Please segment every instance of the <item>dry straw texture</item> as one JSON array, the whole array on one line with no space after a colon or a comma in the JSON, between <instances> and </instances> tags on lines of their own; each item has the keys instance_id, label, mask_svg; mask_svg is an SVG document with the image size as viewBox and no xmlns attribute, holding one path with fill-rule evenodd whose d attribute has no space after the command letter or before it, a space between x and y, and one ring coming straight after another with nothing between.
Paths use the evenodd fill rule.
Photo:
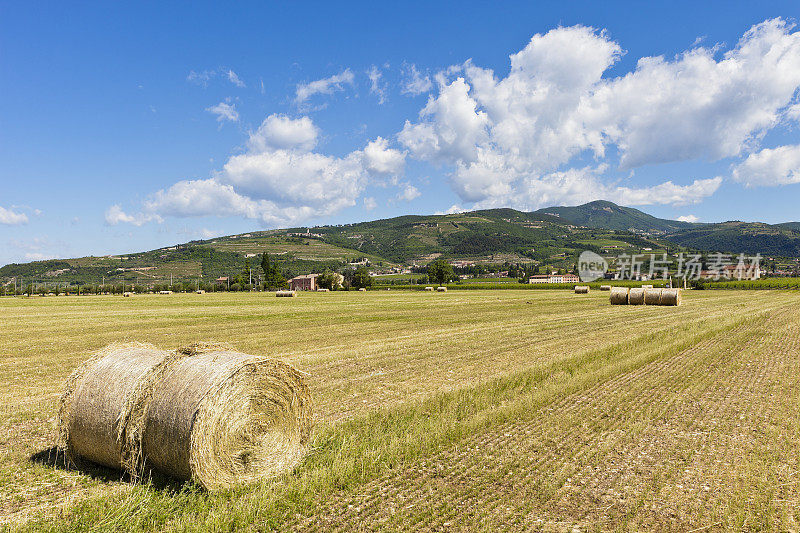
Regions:
<instances>
[{"instance_id":1,"label":"dry straw texture","mask_svg":"<svg viewBox=\"0 0 800 533\"><path fill-rule=\"evenodd\" d=\"M631 288L628 294L628 301L629 305L644 305L645 301L645 288Z\"/></svg>"},{"instance_id":2,"label":"dry straw texture","mask_svg":"<svg viewBox=\"0 0 800 533\"><path fill-rule=\"evenodd\" d=\"M424 288L426 289L424 290L429 291L434 291L434 288L432 286L428 286Z\"/></svg>"},{"instance_id":3,"label":"dry straw texture","mask_svg":"<svg viewBox=\"0 0 800 533\"><path fill-rule=\"evenodd\" d=\"M644 301L645 305L661 305L662 293L662 289L650 288L646 288L644 295Z\"/></svg>"},{"instance_id":4,"label":"dry straw texture","mask_svg":"<svg viewBox=\"0 0 800 533\"><path fill-rule=\"evenodd\" d=\"M280 290L275 292L277 298L278 297L295 297L296 295L296 291L290 290Z\"/></svg>"},{"instance_id":5,"label":"dry straw texture","mask_svg":"<svg viewBox=\"0 0 800 533\"><path fill-rule=\"evenodd\" d=\"M609 291L611 290L611 286L609 285L601 285L600 287L600 291Z\"/></svg>"},{"instance_id":6,"label":"dry straw texture","mask_svg":"<svg viewBox=\"0 0 800 533\"><path fill-rule=\"evenodd\" d=\"M448 288L445 286L440 286L436 288L436 291L441 292L447 292Z\"/></svg>"},{"instance_id":7,"label":"dry straw texture","mask_svg":"<svg viewBox=\"0 0 800 533\"><path fill-rule=\"evenodd\" d=\"M628 305L629 289L625 287L612 287L610 295L610 301L612 305Z\"/></svg>"},{"instance_id":8,"label":"dry straw texture","mask_svg":"<svg viewBox=\"0 0 800 533\"><path fill-rule=\"evenodd\" d=\"M588 294L590 289L589 286L575 286L574 289L575 294Z\"/></svg>"},{"instance_id":9,"label":"dry straw texture","mask_svg":"<svg viewBox=\"0 0 800 533\"><path fill-rule=\"evenodd\" d=\"M663 289L662 294L661 305L673 306L677 306L681 305L682 295L682 290L678 288L671 289Z\"/></svg>"},{"instance_id":10,"label":"dry straw texture","mask_svg":"<svg viewBox=\"0 0 800 533\"><path fill-rule=\"evenodd\" d=\"M196 345L174 352L165 352L147 344L111 345L81 366L68 380L62 400L59 420L62 443L69 457L127 470L135 480L147 465L180 479L191 479L211 490L276 475L296 464L305 452L310 437L312 422L310 394L303 375L292 366L277 360L238 353L220 345Z\"/></svg>"}]
</instances>

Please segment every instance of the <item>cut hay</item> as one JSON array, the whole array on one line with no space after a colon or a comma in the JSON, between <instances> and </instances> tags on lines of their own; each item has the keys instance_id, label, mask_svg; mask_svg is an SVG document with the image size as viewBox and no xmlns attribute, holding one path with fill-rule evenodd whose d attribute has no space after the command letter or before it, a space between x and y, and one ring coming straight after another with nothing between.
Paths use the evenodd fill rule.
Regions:
<instances>
[{"instance_id":1,"label":"cut hay","mask_svg":"<svg viewBox=\"0 0 800 533\"><path fill-rule=\"evenodd\" d=\"M663 289L662 293L661 304L667 306L680 306L682 299L682 290L678 288L674 288L672 289Z\"/></svg>"},{"instance_id":2,"label":"cut hay","mask_svg":"<svg viewBox=\"0 0 800 533\"><path fill-rule=\"evenodd\" d=\"M358 289L360 292L366 292L367 290L367 289L363 287Z\"/></svg>"},{"instance_id":3,"label":"cut hay","mask_svg":"<svg viewBox=\"0 0 800 533\"><path fill-rule=\"evenodd\" d=\"M574 293L577 294L587 294L591 291L590 290L589 286L575 286L574 289Z\"/></svg>"},{"instance_id":4,"label":"cut hay","mask_svg":"<svg viewBox=\"0 0 800 533\"><path fill-rule=\"evenodd\" d=\"M428 286L423 290L428 291L434 291L434 287L430 286Z\"/></svg>"},{"instance_id":5,"label":"cut hay","mask_svg":"<svg viewBox=\"0 0 800 533\"><path fill-rule=\"evenodd\" d=\"M448 288L445 286L440 286L436 288L437 293L438 292L447 292Z\"/></svg>"},{"instance_id":6,"label":"cut hay","mask_svg":"<svg viewBox=\"0 0 800 533\"><path fill-rule=\"evenodd\" d=\"M646 288L644 295L644 301L645 305L661 305L662 295L662 289L650 288Z\"/></svg>"},{"instance_id":7,"label":"cut hay","mask_svg":"<svg viewBox=\"0 0 800 533\"><path fill-rule=\"evenodd\" d=\"M610 295L610 303L613 305L628 305L629 289L625 287L612 287Z\"/></svg>"},{"instance_id":8,"label":"cut hay","mask_svg":"<svg viewBox=\"0 0 800 533\"><path fill-rule=\"evenodd\" d=\"M628 294L628 301L629 305L644 305L645 288L631 288Z\"/></svg>"},{"instance_id":9,"label":"cut hay","mask_svg":"<svg viewBox=\"0 0 800 533\"><path fill-rule=\"evenodd\" d=\"M164 295L169 295L173 293L172 291L167 290L166 290L159 291L159 294Z\"/></svg>"},{"instance_id":10,"label":"cut hay","mask_svg":"<svg viewBox=\"0 0 800 533\"><path fill-rule=\"evenodd\" d=\"M276 297L296 297L296 291L288 290L279 290L275 292Z\"/></svg>"},{"instance_id":11,"label":"cut hay","mask_svg":"<svg viewBox=\"0 0 800 533\"><path fill-rule=\"evenodd\" d=\"M80 367L67 381L59 414L59 432L68 457L127 470L135 480L147 466L181 479L192 480L209 489L221 488L274 476L294 466L306 451L312 427L310 394L302 374L292 366L277 360L238 353L221 346L199 345L168 353L148 344L111 345Z\"/></svg>"},{"instance_id":12,"label":"cut hay","mask_svg":"<svg viewBox=\"0 0 800 533\"><path fill-rule=\"evenodd\" d=\"M329 289L325 288L321 288L317 289L317 292L329 292Z\"/></svg>"},{"instance_id":13,"label":"cut hay","mask_svg":"<svg viewBox=\"0 0 800 533\"><path fill-rule=\"evenodd\" d=\"M124 292L123 295L123 297L130 297L134 294L130 292Z\"/></svg>"},{"instance_id":14,"label":"cut hay","mask_svg":"<svg viewBox=\"0 0 800 533\"><path fill-rule=\"evenodd\" d=\"M609 285L601 285L599 290L602 291L610 291L612 287Z\"/></svg>"},{"instance_id":15,"label":"cut hay","mask_svg":"<svg viewBox=\"0 0 800 533\"><path fill-rule=\"evenodd\" d=\"M204 290L196 290L196 294L205 294L206 291Z\"/></svg>"},{"instance_id":16,"label":"cut hay","mask_svg":"<svg viewBox=\"0 0 800 533\"><path fill-rule=\"evenodd\" d=\"M646 289L652 289L653 287L652 283L647 285L642 285L641 288Z\"/></svg>"}]
</instances>

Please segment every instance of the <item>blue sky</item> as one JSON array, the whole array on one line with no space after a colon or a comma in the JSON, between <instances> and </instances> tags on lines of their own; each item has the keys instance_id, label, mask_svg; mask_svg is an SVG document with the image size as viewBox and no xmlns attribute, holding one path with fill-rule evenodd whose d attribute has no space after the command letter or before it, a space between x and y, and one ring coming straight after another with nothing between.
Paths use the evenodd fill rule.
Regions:
<instances>
[{"instance_id":1,"label":"blue sky","mask_svg":"<svg viewBox=\"0 0 800 533\"><path fill-rule=\"evenodd\" d=\"M797 3L671 2L656 6L639 3L415 3L280 3L82 4L5 2L0 11L0 264L44 258L138 251L199 238L263 228L344 223L407 214L502 206L528 210L605 198L663 217L705 221L740 219L776 222L800 219L800 136L799 132L800 44Z\"/></svg>"}]
</instances>

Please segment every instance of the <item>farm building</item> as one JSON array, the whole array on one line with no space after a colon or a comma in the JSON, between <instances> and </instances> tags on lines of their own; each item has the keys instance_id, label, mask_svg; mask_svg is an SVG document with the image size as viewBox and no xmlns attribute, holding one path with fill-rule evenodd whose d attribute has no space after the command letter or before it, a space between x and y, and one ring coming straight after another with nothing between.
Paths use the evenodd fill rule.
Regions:
<instances>
[{"instance_id":1,"label":"farm building","mask_svg":"<svg viewBox=\"0 0 800 533\"><path fill-rule=\"evenodd\" d=\"M318 274L309 274L295 277L289 280L288 282L292 291L313 291L317 290L317 280Z\"/></svg>"},{"instance_id":2,"label":"farm building","mask_svg":"<svg viewBox=\"0 0 800 533\"><path fill-rule=\"evenodd\" d=\"M544 283L578 283L580 280L578 276L573 274L553 274L549 275L535 275L530 277L528 281L529 284Z\"/></svg>"}]
</instances>

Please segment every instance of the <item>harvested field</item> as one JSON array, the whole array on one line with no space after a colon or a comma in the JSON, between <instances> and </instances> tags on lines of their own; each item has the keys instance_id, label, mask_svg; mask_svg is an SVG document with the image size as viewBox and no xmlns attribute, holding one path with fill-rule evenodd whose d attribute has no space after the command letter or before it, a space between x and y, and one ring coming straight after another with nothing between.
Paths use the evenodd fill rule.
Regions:
<instances>
[{"instance_id":1,"label":"harvested field","mask_svg":"<svg viewBox=\"0 0 800 533\"><path fill-rule=\"evenodd\" d=\"M251 524L260 529L337 530L367 529L422 530L668 530L787 530L798 527L800 503L800 296L786 292L689 291L681 307L609 306L607 294L592 293L578 300L564 291L454 291L446 298L427 298L420 292L308 293L288 306L270 293L44 299L0 299L0 512L3 521L24 529L69 529L75 527L128 530L236 529ZM137 487L101 467L88 472L50 466L46 452L54 445L57 402L63 380L91 352L112 341L141 341L169 349L201 339L229 343L243 353L278 357L309 373L317 427L307 459L290 475L239 489L208 493L162 480Z\"/></svg>"}]
</instances>

